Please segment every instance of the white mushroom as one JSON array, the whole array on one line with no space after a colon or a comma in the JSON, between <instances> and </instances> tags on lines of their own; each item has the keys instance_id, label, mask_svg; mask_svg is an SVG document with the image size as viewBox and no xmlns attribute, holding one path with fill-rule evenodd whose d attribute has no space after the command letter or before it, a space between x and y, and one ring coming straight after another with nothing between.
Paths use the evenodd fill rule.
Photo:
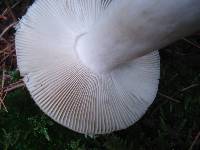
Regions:
<instances>
[{"instance_id":1,"label":"white mushroom","mask_svg":"<svg viewBox=\"0 0 200 150\"><path fill-rule=\"evenodd\" d=\"M37 0L28 10L27 14L22 18L17 28L16 37L16 46L18 66L24 78L25 83L32 97L38 106L49 116L57 122L77 132L88 134L103 134L126 128L136 122L145 112L152 103L155 98L157 92L159 80L159 55L157 51L153 52L151 51L161 48L183 36L187 35L197 30L200 25L200 0L194 0L104 0Z\"/></svg>"}]
</instances>

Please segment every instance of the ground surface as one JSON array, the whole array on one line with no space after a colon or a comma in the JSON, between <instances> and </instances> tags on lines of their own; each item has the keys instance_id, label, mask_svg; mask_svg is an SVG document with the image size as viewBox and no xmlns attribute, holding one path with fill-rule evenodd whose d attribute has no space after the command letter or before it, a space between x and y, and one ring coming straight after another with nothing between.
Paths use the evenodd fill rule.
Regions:
<instances>
[{"instance_id":1,"label":"ground surface","mask_svg":"<svg viewBox=\"0 0 200 150\"><path fill-rule=\"evenodd\" d=\"M19 73L16 67L16 60L14 42L14 31L13 26L18 19L26 12L27 7L31 4L31 0L11 0L6 2L1 0L0 4L0 89L0 149L7 150L37 150L41 149L56 150L90 150L140 150L200 150L200 33L196 33L191 36L181 40L167 47L161 51L161 75L159 93L155 101L142 119L128 129L107 135L99 136L95 138L86 137L69 130L59 125L43 114L34 103L25 87L23 87L23 82L21 82Z\"/></svg>"}]
</instances>

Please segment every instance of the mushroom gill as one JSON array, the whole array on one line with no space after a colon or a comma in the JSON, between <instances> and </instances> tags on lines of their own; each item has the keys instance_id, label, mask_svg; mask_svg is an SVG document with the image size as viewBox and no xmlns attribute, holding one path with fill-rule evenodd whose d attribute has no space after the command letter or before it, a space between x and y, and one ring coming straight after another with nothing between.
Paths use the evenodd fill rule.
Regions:
<instances>
[{"instance_id":1,"label":"mushroom gill","mask_svg":"<svg viewBox=\"0 0 200 150\"><path fill-rule=\"evenodd\" d=\"M163 0L156 1L142 0L36 0L33 5L29 8L27 13L20 21L17 27L16 38L16 47L18 67L26 85L33 99L40 108L45 113L58 123L77 132L87 134L103 134L127 128L137 121L146 111L155 98L158 88L160 72L160 63L158 51L152 51L160 48L184 35L195 31L199 22L195 23L194 18L199 18L199 0L171 0L167 1ZM194 13L190 13L186 15L186 19L179 19L177 23L173 22L177 17L171 15L178 13L180 8L193 9ZM194 28L192 30L184 32L181 31L189 26ZM162 19L165 15L172 18L162 22ZM173 5L177 2L181 2L179 6ZM160 43L154 43L160 40Z\"/></svg>"}]
</instances>

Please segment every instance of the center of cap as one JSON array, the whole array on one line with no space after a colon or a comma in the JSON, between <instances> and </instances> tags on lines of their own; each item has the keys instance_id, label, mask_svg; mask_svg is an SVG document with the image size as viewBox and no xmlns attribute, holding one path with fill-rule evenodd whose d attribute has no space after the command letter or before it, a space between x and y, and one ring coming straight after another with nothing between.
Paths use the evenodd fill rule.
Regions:
<instances>
[{"instance_id":1,"label":"center of cap","mask_svg":"<svg viewBox=\"0 0 200 150\"><path fill-rule=\"evenodd\" d=\"M75 50L78 57L81 60L82 64L88 68L93 72L98 74L102 74L110 72L111 69L110 69L108 64L106 60L109 60L107 59L108 55L105 53L101 54L102 47L98 45L100 41L92 38L94 40L91 40L91 35L86 33L83 33L78 36L75 41ZM110 59L112 59L111 57Z\"/></svg>"}]
</instances>

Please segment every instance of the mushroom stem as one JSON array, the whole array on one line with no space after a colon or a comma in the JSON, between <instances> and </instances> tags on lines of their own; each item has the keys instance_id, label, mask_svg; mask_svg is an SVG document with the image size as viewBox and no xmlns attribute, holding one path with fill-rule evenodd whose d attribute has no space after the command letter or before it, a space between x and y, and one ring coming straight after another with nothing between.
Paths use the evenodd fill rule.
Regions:
<instances>
[{"instance_id":1,"label":"mushroom stem","mask_svg":"<svg viewBox=\"0 0 200 150\"><path fill-rule=\"evenodd\" d=\"M186 36L200 29L200 0L130 0L126 0L120 1L120 7L118 0L116 0L105 13L106 17L102 17L99 21L89 32L89 33L81 37L77 42L76 49L79 57L82 62L89 68L93 71L97 73L106 73L112 70L122 64L139 57L144 55L154 50L160 49L177 40L182 37Z\"/></svg>"}]
</instances>

